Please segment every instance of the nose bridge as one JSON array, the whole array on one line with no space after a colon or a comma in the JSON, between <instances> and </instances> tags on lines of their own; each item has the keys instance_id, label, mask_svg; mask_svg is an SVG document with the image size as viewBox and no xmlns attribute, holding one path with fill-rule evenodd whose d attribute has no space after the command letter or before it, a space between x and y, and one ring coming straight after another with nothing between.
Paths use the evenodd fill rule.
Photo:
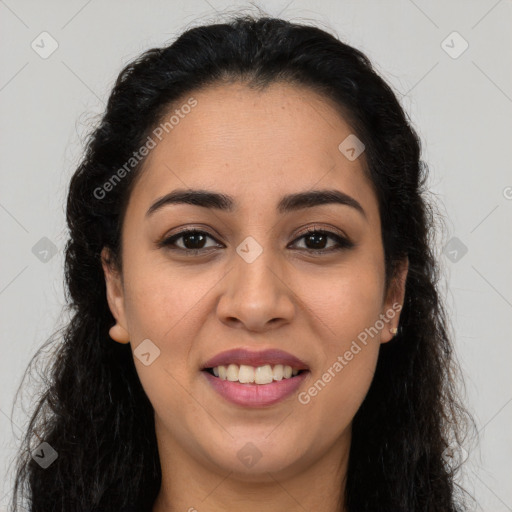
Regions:
<instances>
[{"instance_id":1,"label":"nose bridge","mask_svg":"<svg viewBox=\"0 0 512 512\"><path fill-rule=\"evenodd\" d=\"M236 286L248 297L253 295L256 296L263 291L273 293L275 291L270 289L275 287L276 272L277 260L274 256L268 235L261 244L254 236L248 235L236 248L236 256L233 261L236 267ZM262 234L257 237L262 240L265 234Z\"/></svg>"},{"instance_id":2,"label":"nose bridge","mask_svg":"<svg viewBox=\"0 0 512 512\"><path fill-rule=\"evenodd\" d=\"M244 324L248 329L255 330L264 328L267 323L277 319L285 319L289 321L293 313L293 302L287 287L283 282L280 260L274 253L268 237L263 233L255 236L247 236L236 248L233 260L234 269L230 273L228 288L220 299L218 312L223 321L231 321L235 319ZM262 245L255 237L266 238Z\"/></svg>"}]
</instances>

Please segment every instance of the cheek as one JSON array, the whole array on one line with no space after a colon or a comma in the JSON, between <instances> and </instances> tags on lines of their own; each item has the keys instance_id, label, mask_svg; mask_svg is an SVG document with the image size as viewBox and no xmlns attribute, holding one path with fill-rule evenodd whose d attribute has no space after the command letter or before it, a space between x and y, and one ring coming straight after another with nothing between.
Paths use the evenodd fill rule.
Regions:
<instances>
[{"instance_id":1,"label":"cheek","mask_svg":"<svg viewBox=\"0 0 512 512\"><path fill-rule=\"evenodd\" d=\"M368 303L364 295L344 295L337 304L333 302L329 304L330 326L329 334L319 344L323 350L320 364L311 375L304 391L298 397L299 403L303 405L312 431L321 431L325 439L332 439L348 428L361 405L372 382L377 362L380 346L380 335L371 329L378 314L377 301ZM326 441L319 440L320 445Z\"/></svg>"},{"instance_id":2,"label":"cheek","mask_svg":"<svg viewBox=\"0 0 512 512\"><path fill-rule=\"evenodd\" d=\"M150 366L143 365L134 354L134 359L140 380L151 402L156 410L178 410L186 404L190 407L190 399L185 390L190 388L193 380L197 375L192 370L197 362L191 358L195 340L199 339L209 308L213 307L210 301L211 296L222 277L221 273L187 269L167 262L148 261L133 255L126 261L125 284L125 311L132 342L132 351L136 351L138 345L142 340L149 339L161 350L158 356Z\"/></svg>"},{"instance_id":3,"label":"cheek","mask_svg":"<svg viewBox=\"0 0 512 512\"><path fill-rule=\"evenodd\" d=\"M187 391L190 387L191 377L190 364L190 352L199 330L199 312L202 303L201 299L212 286L209 279L197 279L197 282L191 282L170 268L157 265L136 266L132 264L125 288L127 299L125 305L134 354L136 369L143 388L157 414L166 416L165 423L176 428L181 424L176 418L193 412L194 406ZM147 367L138 359L136 350L139 343L147 338L159 348L159 356ZM180 411L178 415L173 414L167 415L172 411Z\"/></svg>"},{"instance_id":4,"label":"cheek","mask_svg":"<svg viewBox=\"0 0 512 512\"><path fill-rule=\"evenodd\" d=\"M319 366L309 380L305 393L298 397L308 412L308 418L323 418L323 428L334 435L349 425L365 397L373 378L380 346L380 332L375 326L381 312L383 288L383 271L377 261L372 264L366 264L360 261L360 265L355 265L337 273L336 280L329 276L329 285L326 285L325 277L314 282L310 281L308 286L303 288L303 296L307 296L310 309L314 314L318 347L323 349Z\"/></svg>"},{"instance_id":5,"label":"cheek","mask_svg":"<svg viewBox=\"0 0 512 512\"><path fill-rule=\"evenodd\" d=\"M356 337L367 328L373 326L378 318L382 307L383 285L383 278L379 265L354 265L343 268L338 272L331 272L302 281L299 294L309 308L317 322L318 334L326 340L328 346L332 345L332 349L340 348L344 343Z\"/></svg>"},{"instance_id":6,"label":"cheek","mask_svg":"<svg viewBox=\"0 0 512 512\"><path fill-rule=\"evenodd\" d=\"M130 331L139 336L150 337L150 333L160 343L166 346L177 337L172 334L177 331L183 331L185 325L193 331L193 319L199 315L204 300L217 282L218 278L210 272L196 270L194 274L181 267L169 263L133 261L126 265L127 271L125 283L126 299L125 305Z\"/></svg>"},{"instance_id":7,"label":"cheek","mask_svg":"<svg viewBox=\"0 0 512 512\"><path fill-rule=\"evenodd\" d=\"M333 439L349 428L367 393L372 382L378 355L378 345L371 345L361 346L342 352L329 360L329 364L323 368L324 372L311 380L305 390L298 398L304 409L304 417L308 418L312 432L322 432L322 436L315 436L315 443L321 445L327 442L326 440ZM351 353L350 359L346 356Z\"/></svg>"}]
</instances>

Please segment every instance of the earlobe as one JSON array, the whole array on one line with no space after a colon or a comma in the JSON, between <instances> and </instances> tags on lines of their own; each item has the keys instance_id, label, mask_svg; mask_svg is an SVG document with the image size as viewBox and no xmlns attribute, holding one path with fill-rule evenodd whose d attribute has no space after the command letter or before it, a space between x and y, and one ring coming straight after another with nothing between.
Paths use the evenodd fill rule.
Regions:
<instances>
[{"instance_id":1,"label":"earlobe","mask_svg":"<svg viewBox=\"0 0 512 512\"><path fill-rule=\"evenodd\" d=\"M129 343L130 340L129 331L123 326L126 325L124 307L124 299L123 288L120 277L119 271L113 267L108 248L104 247L101 253L101 260L105 278L107 299L110 311L116 320L116 324L110 328L109 334L112 339L123 344Z\"/></svg>"},{"instance_id":2,"label":"earlobe","mask_svg":"<svg viewBox=\"0 0 512 512\"><path fill-rule=\"evenodd\" d=\"M381 337L381 343L385 343L393 339L399 333L399 324L400 312L403 306L405 295L406 283L409 265L408 257L400 262L397 272L390 287L383 314L390 319L386 325ZM389 315L390 311L394 314Z\"/></svg>"},{"instance_id":3,"label":"earlobe","mask_svg":"<svg viewBox=\"0 0 512 512\"><path fill-rule=\"evenodd\" d=\"M117 323L115 325L110 328L109 333L110 336L113 340L123 344L126 344L130 342L129 332L125 330L122 326Z\"/></svg>"},{"instance_id":4,"label":"earlobe","mask_svg":"<svg viewBox=\"0 0 512 512\"><path fill-rule=\"evenodd\" d=\"M390 321L384 329L381 335L381 339L380 340L381 344L386 343L390 341L394 338L395 338L398 332L398 327L394 326L399 324L398 323L398 315L391 321Z\"/></svg>"}]
</instances>

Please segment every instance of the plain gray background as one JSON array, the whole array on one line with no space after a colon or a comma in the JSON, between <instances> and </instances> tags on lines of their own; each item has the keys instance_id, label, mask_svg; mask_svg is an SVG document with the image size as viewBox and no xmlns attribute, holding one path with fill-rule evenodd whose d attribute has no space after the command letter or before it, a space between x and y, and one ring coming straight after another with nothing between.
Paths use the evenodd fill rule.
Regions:
<instances>
[{"instance_id":1,"label":"plain gray background","mask_svg":"<svg viewBox=\"0 0 512 512\"><path fill-rule=\"evenodd\" d=\"M452 324L457 353L465 375L467 402L477 421L481 444L472 448L461 480L486 512L512 511L512 377L511 366L512 270L512 174L511 170L512 96L512 5L510 0L450 1L390 0L384 1L280 0L255 3L269 14L300 22L312 22L365 52L396 91L423 141L423 159L430 165L430 187L436 195L448 229L436 243L444 274L443 290ZM222 20L221 13L239 8L257 12L249 3L218 0L143 1L0 1L1 65L0 71L1 145L0 221L2 233L0 281L1 334L0 383L0 510L6 506L12 485L12 460L27 417L18 406L12 415L13 397L30 357L65 319L60 313L63 302L63 250L66 239L64 212L67 183L81 156L84 138L103 107L116 77L124 64L150 47L165 45L189 26ZM24 406L29 407L34 398L25 392ZM53 44L59 47L48 57Z\"/></svg>"}]
</instances>

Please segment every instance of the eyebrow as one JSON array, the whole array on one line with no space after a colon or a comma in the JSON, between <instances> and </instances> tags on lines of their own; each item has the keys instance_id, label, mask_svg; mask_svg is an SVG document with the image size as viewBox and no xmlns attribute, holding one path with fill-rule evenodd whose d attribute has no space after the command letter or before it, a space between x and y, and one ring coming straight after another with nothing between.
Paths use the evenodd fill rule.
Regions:
<instances>
[{"instance_id":1,"label":"eyebrow","mask_svg":"<svg viewBox=\"0 0 512 512\"><path fill-rule=\"evenodd\" d=\"M284 214L306 208L310 208L326 204L338 204L348 206L356 210L367 220L366 212L358 201L345 193L335 189L327 189L325 190L315 190L290 194L282 197L277 206L277 210L280 214ZM146 218L165 206L172 204L187 204L224 211L231 212L235 210L235 200L230 196L224 194L206 190L177 189L160 198L150 206L146 213Z\"/></svg>"}]
</instances>

